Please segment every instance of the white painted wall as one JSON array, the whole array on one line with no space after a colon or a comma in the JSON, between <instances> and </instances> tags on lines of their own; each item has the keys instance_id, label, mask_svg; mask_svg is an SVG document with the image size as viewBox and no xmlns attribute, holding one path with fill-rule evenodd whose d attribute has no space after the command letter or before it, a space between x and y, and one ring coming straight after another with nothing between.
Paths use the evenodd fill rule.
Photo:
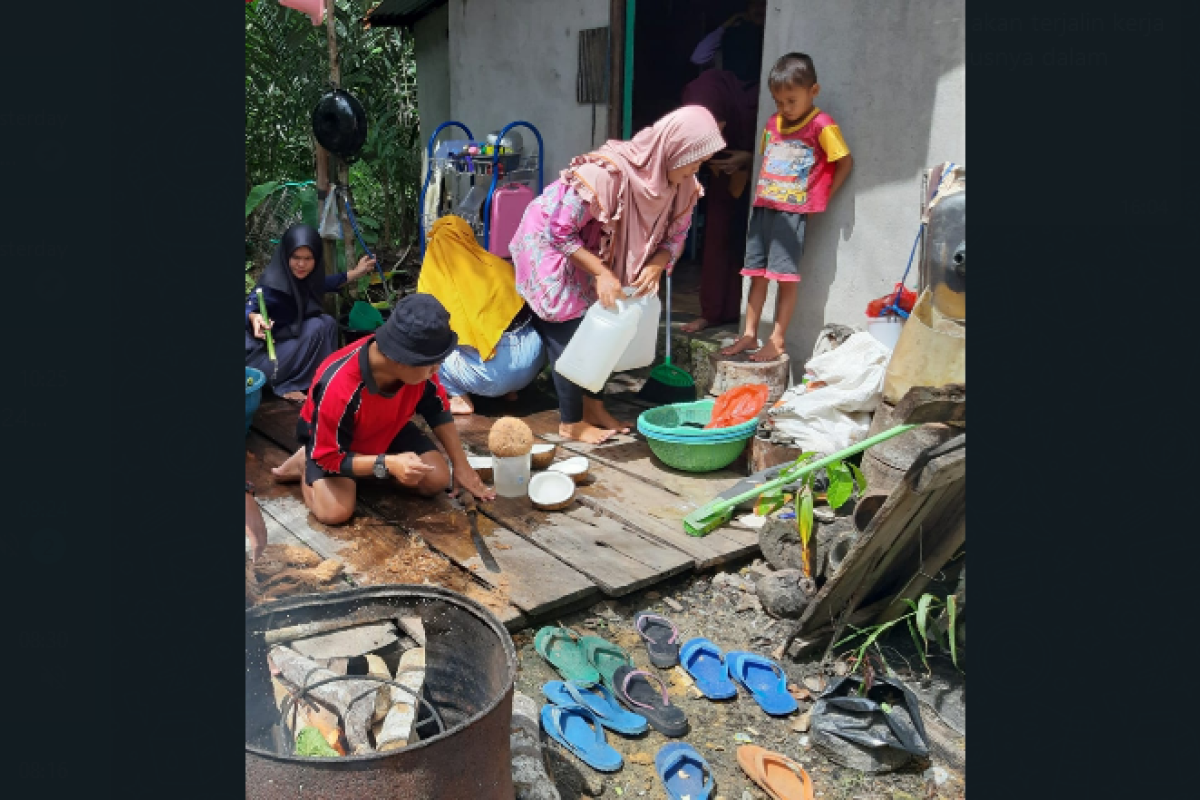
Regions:
<instances>
[{"instance_id":1,"label":"white painted wall","mask_svg":"<svg viewBox=\"0 0 1200 800\"><path fill-rule=\"evenodd\" d=\"M417 65L417 88L421 146L425 146L436 127L451 118L449 18L447 5L442 5L416 22L413 28L415 42L414 46Z\"/></svg>"},{"instance_id":2,"label":"white painted wall","mask_svg":"<svg viewBox=\"0 0 1200 800\"><path fill-rule=\"evenodd\" d=\"M552 182L574 156L587 152L606 141L607 111L603 104L596 108L594 138L592 130L592 106L576 103L576 89L579 30L608 25L609 3L598 0L523 0L519 3L502 0L449 0L449 35L450 117L465 123L479 139L515 120L526 120L538 128L544 139L543 160L546 184ZM534 144L529 132L520 128L527 150ZM418 64L419 81L424 79Z\"/></svg>"},{"instance_id":3,"label":"white painted wall","mask_svg":"<svg viewBox=\"0 0 1200 800\"><path fill-rule=\"evenodd\" d=\"M821 91L817 104L837 121L854 157L853 172L825 213L809 217L798 305L788 330L787 345L797 379L823 325L830 321L864 328L866 303L888 291L902 275L918 226L921 175L925 169L946 160L965 164L965 0L839 0L770 0L766 25L760 125L775 111L765 78L775 60L788 51L806 52L815 60ZM771 292L759 334L764 340L770 333L775 292ZM916 264L908 282L915 287Z\"/></svg>"}]
</instances>

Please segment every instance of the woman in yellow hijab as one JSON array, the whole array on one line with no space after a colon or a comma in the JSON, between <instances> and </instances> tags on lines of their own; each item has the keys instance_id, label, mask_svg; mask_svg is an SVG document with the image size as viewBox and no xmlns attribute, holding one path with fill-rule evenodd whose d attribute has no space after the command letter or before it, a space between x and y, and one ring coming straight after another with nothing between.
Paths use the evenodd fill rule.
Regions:
<instances>
[{"instance_id":1,"label":"woman in yellow hijab","mask_svg":"<svg viewBox=\"0 0 1200 800\"><path fill-rule=\"evenodd\" d=\"M433 294L451 314L450 325L459 338L458 347L441 365L438 376L451 398L451 412L457 414L471 414L474 410L469 394L515 399L515 393L532 382L545 365L546 359L541 339L531 324L531 312L516 291L513 265L480 247L466 221L456 216L447 216L438 220L431 228L417 288L418 292Z\"/></svg>"}]
</instances>

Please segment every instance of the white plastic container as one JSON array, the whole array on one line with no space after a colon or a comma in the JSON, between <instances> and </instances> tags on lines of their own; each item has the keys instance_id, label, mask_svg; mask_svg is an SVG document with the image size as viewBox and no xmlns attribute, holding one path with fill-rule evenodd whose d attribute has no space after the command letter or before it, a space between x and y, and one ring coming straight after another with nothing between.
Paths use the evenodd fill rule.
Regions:
<instances>
[{"instance_id":1,"label":"white plastic container","mask_svg":"<svg viewBox=\"0 0 1200 800\"><path fill-rule=\"evenodd\" d=\"M642 314L642 306L639 302L630 303L624 300L617 300L617 312L606 310L598 300L586 313L581 324L555 365L555 371L575 384L593 392L599 392L607 381L618 361L636 335Z\"/></svg>"},{"instance_id":2,"label":"white plastic container","mask_svg":"<svg viewBox=\"0 0 1200 800\"><path fill-rule=\"evenodd\" d=\"M531 454L516 457L493 457L494 488L498 495L505 497L523 497L527 495L530 478L531 466Z\"/></svg>"},{"instance_id":3,"label":"white plastic container","mask_svg":"<svg viewBox=\"0 0 1200 800\"><path fill-rule=\"evenodd\" d=\"M661 302L656 293L640 298L633 298L634 288L625 289L627 296L626 302L640 307L642 312L634 337L614 367L613 372L620 372L637 369L651 365L655 358L659 324L662 308Z\"/></svg>"},{"instance_id":4,"label":"white plastic container","mask_svg":"<svg viewBox=\"0 0 1200 800\"><path fill-rule=\"evenodd\" d=\"M904 320L896 316L888 316L876 318L867 317L867 332L890 350L894 350L904 326Z\"/></svg>"}]
</instances>

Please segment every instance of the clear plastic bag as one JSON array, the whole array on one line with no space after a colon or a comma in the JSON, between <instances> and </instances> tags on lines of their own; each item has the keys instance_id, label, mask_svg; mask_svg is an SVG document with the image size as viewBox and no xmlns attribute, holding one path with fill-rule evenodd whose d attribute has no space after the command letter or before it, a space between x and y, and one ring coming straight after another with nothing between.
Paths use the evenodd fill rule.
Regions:
<instances>
[{"instance_id":1,"label":"clear plastic bag","mask_svg":"<svg viewBox=\"0 0 1200 800\"><path fill-rule=\"evenodd\" d=\"M343 239L337 206L337 192L332 186L326 197L320 218L318 229L322 238L329 239Z\"/></svg>"}]
</instances>

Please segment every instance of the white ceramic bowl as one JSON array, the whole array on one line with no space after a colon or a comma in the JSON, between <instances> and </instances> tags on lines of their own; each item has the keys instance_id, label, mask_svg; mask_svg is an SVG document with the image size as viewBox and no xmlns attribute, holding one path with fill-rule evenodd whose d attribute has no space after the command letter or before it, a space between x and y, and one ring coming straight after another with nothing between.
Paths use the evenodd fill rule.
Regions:
<instances>
[{"instance_id":1,"label":"white ceramic bowl","mask_svg":"<svg viewBox=\"0 0 1200 800\"><path fill-rule=\"evenodd\" d=\"M539 473L529 480L528 495L536 508L547 511L561 510L572 503L575 492L575 485L573 480L568 476L560 472L548 471Z\"/></svg>"},{"instance_id":2,"label":"white ceramic bowl","mask_svg":"<svg viewBox=\"0 0 1200 800\"><path fill-rule=\"evenodd\" d=\"M586 457L580 456L576 456L553 464L547 470L557 472L570 476L577 485L583 482L588 478L590 467L590 462Z\"/></svg>"}]
</instances>

